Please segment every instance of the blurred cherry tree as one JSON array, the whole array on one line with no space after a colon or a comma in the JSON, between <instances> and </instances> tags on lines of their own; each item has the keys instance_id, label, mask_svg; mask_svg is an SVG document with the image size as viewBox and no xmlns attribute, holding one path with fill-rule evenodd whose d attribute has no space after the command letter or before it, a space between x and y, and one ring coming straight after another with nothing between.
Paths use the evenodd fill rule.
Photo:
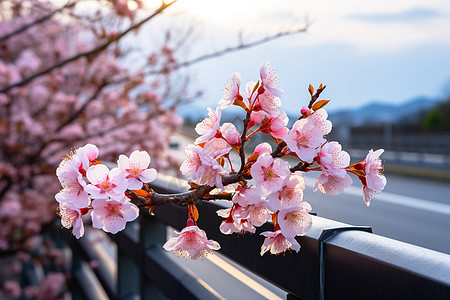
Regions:
<instances>
[{"instance_id":1,"label":"blurred cherry tree","mask_svg":"<svg viewBox=\"0 0 450 300\"><path fill-rule=\"evenodd\" d=\"M146 77L142 71L133 72L123 63L123 59L133 50L128 46L123 46L122 38L166 9L171 4L164 4L146 18L136 21L136 13L142 6L141 1L105 1L93 6L95 11L80 13L78 5L84 1L71 1L57 7L50 2L30 0L26 1L0 1L0 198L0 253L5 254L19 253L22 259L28 259L32 249L40 249L43 256L53 259L62 255L39 234L43 227L55 218L56 207L53 198L58 186L54 179L57 163L71 147L89 142L101 144L105 150L106 159L138 148L147 150L153 157L152 165L164 168L171 165L172 161L165 151L169 144L168 137L182 124L182 120L176 113L176 105L186 99L184 88L179 86L175 91L172 83L173 71L161 72ZM165 69L176 63L175 53L167 37L161 48L144 54L147 58L145 69ZM5 293L14 298L17 293L17 283L6 280L3 284ZM28 290L28 296L44 295L43 287ZM46 300L58 295L61 285L52 288Z\"/></svg>"},{"instance_id":2,"label":"blurred cherry tree","mask_svg":"<svg viewBox=\"0 0 450 300\"><path fill-rule=\"evenodd\" d=\"M135 16L135 11L142 3L135 2L136 6L128 6L122 1L112 1L92 14L78 16L75 2L69 2L58 9L48 2L34 1L2 1L0 10L2 19L0 27L0 87L3 91L0 95L0 199L0 217L4 225L0 229L0 250L17 250L29 238L40 231L41 226L54 218L55 212L52 196L57 188L53 179L57 163L71 147L89 142L101 144L105 150L107 159L138 148L148 150L154 158L152 164L161 168L167 167L172 162L164 151L168 146L168 136L182 124L182 120L176 113L176 104L183 101L184 92L179 90L173 95L169 72L150 77L144 75L142 71L132 72L120 62L127 53L121 50L119 27ZM169 40L159 51L147 53L147 67L160 69L177 62Z\"/></svg>"}]
</instances>

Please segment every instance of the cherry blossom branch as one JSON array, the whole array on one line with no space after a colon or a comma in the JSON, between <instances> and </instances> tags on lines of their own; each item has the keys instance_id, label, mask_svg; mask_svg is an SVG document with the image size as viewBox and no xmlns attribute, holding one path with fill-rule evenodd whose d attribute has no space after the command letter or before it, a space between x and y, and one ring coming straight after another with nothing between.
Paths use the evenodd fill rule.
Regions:
<instances>
[{"instance_id":1,"label":"cherry blossom branch","mask_svg":"<svg viewBox=\"0 0 450 300\"><path fill-rule=\"evenodd\" d=\"M73 7L76 3L71 1L68 1L65 5L56 10L52 11L46 15L42 16L42 17L15 30L0 37L0 43L2 43L6 41L10 38L25 31L30 28L41 23L46 21L50 19L56 14L62 11L67 8Z\"/></svg>"},{"instance_id":2,"label":"cherry blossom branch","mask_svg":"<svg viewBox=\"0 0 450 300\"><path fill-rule=\"evenodd\" d=\"M326 86L319 85L321 86L317 89L315 95L311 94L311 99L308 105L308 108L312 108L314 104L317 100L322 92L326 87ZM302 115L299 119L303 117Z\"/></svg>"},{"instance_id":3,"label":"cherry blossom branch","mask_svg":"<svg viewBox=\"0 0 450 300\"><path fill-rule=\"evenodd\" d=\"M218 229L224 234L249 232L254 234L257 228L268 222L273 222L273 230L260 233L266 237L261 248L261 255L270 250L273 255L290 249L299 252L300 246L294 237L305 235L312 227L311 205L302 199L306 186L303 171L322 171L315 184L315 189L330 195L340 194L353 183L348 173L353 173L360 179L365 203L369 205L372 197L384 188L387 179L381 174L383 167L379 157L384 150L370 150L364 161L350 165L350 157L338 142L325 140L332 127L326 110L322 109L330 100L317 101L324 88L321 84L317 92L310 84L309 91L311 96L310 107L303 107L301 113L305 119L295 122L289 131L285 114L279 107L277 96L282 94L282 90L278 89L277 79L269 63L261 63L260 68L261 86L257 83L249 97L248 108L243 102L239 90L241 83L241 75L234 72L218 109L208 108L208 117L196 126L196 131L202 136L192 145L185 147L186 158L180 168L183 175L192 180L189 191L175 194L160 194L150 189L148 184L157 178L157 170L148 168L151 159L147 152L136 150L130 156L120 155L116 168L111 169L98 163L98 148L90 143L79 149L61 163L56 172L64 189L54 196L60 204L63 227L73 228L73 233L78 239L83 234L81 216L90 210L94 227L115 233L125 228L125 223L136 219L140 208L148 208L150 213L154 207L166 204L187 205L189 213L186 225L177 238L172 238L164 244L163 248L194 259L212 250L217 250L221 247L217 242L207 239L206 234L196 225L199 214L195 204L218 199L233 201L233 207L217 211L217 215L225 219ZM247 136L248 129L258 122L263 122L258 130L271 135L278 144L275 150L267 143L259 144L247 161L243 149L252 135ZM242 107L246 112L241 135L234 125L220 126L221 110L233 104ZM239 148L241 163L239 173L225 169L225 159L231 150ZM273 129L259 114L251 122L251 114L261 111L274 123ZM300 161L292 168L288 162L277 157L287 157L292 155ZM89 182L80 183L78 178L84 173ZM117 218L123 219L119 224ZM78 197L81 192L84 196Z\"/></svg>"},{"instance_id":4,"label":"cherry blossom branch","mask_svg":"<svg viewBox=\"0 0 450 300\"><path fill-rule=\"evenodd\" d=\"M6 179L6 183L5 185L0 192L0 200L4 199L4 197L3 197L9 190L12 187L13 183L13 182L11 178L7 178L9 179Z\"/></svg>"},{"instance_id":5,"label":"cherry blossom branch","mask_svg":"<svg viewBox=\"0 0 450 300\"><path fill-rule=\"evenodd\" d=\"M293 173L297 171L301 171L305 172L308 168L309 167L313 164L311 163L300 162L295 166L290 168L291 173Z\"/></svg>"},{"instance_id":6,"label":"cherry blossom branch","mask_svg":"<svg viewBox=\"0 0 450 300\"><path fill-rule=\"evenodd\" d=\"M17 82L5 87L0 89L0 93L5 93L12 89L16 87L22 86L41 76L51 72L52 71L60 68L83 57L87 57L95 55L105 50L112 44L119 41L119 40L132 31L133 31L152 19L161 13L167 8L177 1L175 0L169 3L163 2L161 6L152 14L146 18L139 22L131 26L123 32L112 37L102 44L90 50L76 54L53 65L39 72L33 74Z\"/></svg>"},{"instance_id":7,"label":"cherry blossom branch","mask_svg":"<svg viewBox=\"0 0 450 300\"><path fill-rule=\"evenodd\" d=\"M214 186L203 185L198 187L191 191L175 194L162 194L155 192L151 192L148 197L139 196L134 191L128 190L125 192L131 196L131 201L141 207L152 206L158 206L163 205L169 203L178 204L176 205L185 204L191 204L203 201L207 201L220 199L231 200L231 194L215 195L208 195L216 187ZM242 176L238 174L232 174L223 178L223 186L239 182L243 180Z\"/></svg>"},{"instance_id":8,"label":"cherry blossom branch","mask_svg":"<svg viewBox=\"0 0 450 300\"><path fill-rule=\"evenodd\" d=\"M241 136L241 145L239 149L239 153L241 164L240 169L238 172L238 174L242 174L244 172L245 162L245 155L244 146L247 139L247 135L248 127L250 121L251 111L248 111L244 120L243 121L243 130Z\"/></svg>"},{"instance_id":9,"label":"cherry blossom branch","mask_svg":"<svg viewBox=\"0 0 450 300\"><path fill-rule=\"evenodd\" d=\"M95 100L100 93L108 84L109 83L103 82L103 83L99 85L89 99L88 98L79 109L69 116L70 117L55 130L56 133L60 132L63 128L70 124L82 114L90 103Z\"/></svg>"},{"instance_id":10,"label":"cherry blossom branch","mask_svg":"<svg viewBox=\"0 0 450 300\"><path fill-rule=\"evenodd\" d=\"M206 201L217 200L225 200L232 201L234 194L216 194L212 195L206 195L201 199Z\"/></svg>"},{"instance_id":11,"label":"cherry blossom branch","mask_svg":"<svg viewBox=\"0 0 450 300\"><path fill-rule=\"evenodd\" d=\"M283 155L281 154L283 150L287 145L284 141L281 141L278 145L276 149L271 153L271 155L273 158L280 157Z\"/></svg>"}]
</instances>

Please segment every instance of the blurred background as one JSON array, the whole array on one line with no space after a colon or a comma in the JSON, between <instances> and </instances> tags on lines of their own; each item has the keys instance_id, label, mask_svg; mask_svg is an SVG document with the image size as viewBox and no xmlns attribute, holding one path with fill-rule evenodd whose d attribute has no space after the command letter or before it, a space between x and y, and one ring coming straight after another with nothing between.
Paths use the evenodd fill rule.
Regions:
<instances>
[{"instance_id":1,"label":"blurred background","mask_svg":"<svg viewBox=\"0 0 450 300\"><path fill-rule=\"evenodd\" d=\"M354 160L363 160L369 149L385 149L383 157L388 184L367 209L364 204L358 179L344 194L332 197L311 190L318 174L306 174L308 189L304 196L318 215L354 225L370 225L374 233L450 254L450 186L450 7L446 1L379 1L362 5L359 1L330 1L266 0L230 1L184 0L163 3L156 1L124 0L73 1L3 0L0 5L0 252L2 267L8 274L0 274L4 297L17 298L21 295L28 298L57 299L63 292L66 270L65 256L51 237L57 206L54 196L59 190L55 169L63 157L75 148L91 142L99 147L101 160L115 162L119 154L139 149L148 151L152 158L151 166L166 174L179 175L178 168L184 157L183 148L197 137L193 127L207 114L206 106L215 108L232 73L241 72L244 83L258 80L260 62L269 61L279 76L280 86L285 92L281 100L292 124L309 100L308 85L327 85L320 99L332 99L326 107L334 129L327 139L339 141ZM19 283L23 264L43 264L43 284ZM230 106L223 113L223 121L242 122L243 112ZM257 141L265 140L264 136L256 135Z\"/></svg>"}]
</instances>

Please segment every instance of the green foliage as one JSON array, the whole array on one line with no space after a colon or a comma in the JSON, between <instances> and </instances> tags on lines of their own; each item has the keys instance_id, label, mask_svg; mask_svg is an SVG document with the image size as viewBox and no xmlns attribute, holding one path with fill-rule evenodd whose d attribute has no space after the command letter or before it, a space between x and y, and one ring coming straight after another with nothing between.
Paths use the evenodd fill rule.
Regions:
<instances>
[{"instance_id":1,"label":"green foliage","mask_svg":"<svg viewBox=\"0 0 450 300\"><path fill-rule=\"evenodd\" d=\"M445 125L446 121L446 117L443 113L443 112L438 109L435 108L426 113L426 114L422 122L422 129L426 131L440 131L444 130Z\"/></svg>"},{"instance_id":2,"label":"green foliage","mask_svg":"<svg viewBox=\"0 0 450 300\"><path fill-rule=\"evenodd\" d=\"M426 113L422 121L422 129L426 131L450 131L450 99L445 100L447 101L442 102L436 107Z\"/></svg>"}]
</instances>

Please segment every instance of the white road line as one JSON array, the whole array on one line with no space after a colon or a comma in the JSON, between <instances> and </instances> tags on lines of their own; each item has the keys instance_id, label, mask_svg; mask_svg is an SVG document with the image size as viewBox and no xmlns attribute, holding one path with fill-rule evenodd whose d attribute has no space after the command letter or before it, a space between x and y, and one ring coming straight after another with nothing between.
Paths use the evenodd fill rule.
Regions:
<instances>
[{"instance_id":1,"label":"white road line","mask_svg":"<svg viewBox=\"0 0 450 300\"><path fill-rule=\"evenodd\" d=\"M246 275L230 264L221 258L216 255L209 255L205 257L241 282L261 295L264 299L282 299L281 297L275 294L271 291L251 278Z\"/></svg>"},{"instance_id":2,"label":"white road line","mask_svg":"<svg viewBox=\"0 0 450 300\"><path fill-rule=\"evenodd\" d=\"M373 201L383 202L395 205L403 206L420 210L423 210L442 215L450 216L450 205L448 204L442 203L406 196L396 194L383 191L373 198ZM362 197L362 188L351 186L345 190L344 194L348 194L353 196ZM314 181L306 180L306 184L310 187L314 187Z\"/></svg>"}]
</instances>

